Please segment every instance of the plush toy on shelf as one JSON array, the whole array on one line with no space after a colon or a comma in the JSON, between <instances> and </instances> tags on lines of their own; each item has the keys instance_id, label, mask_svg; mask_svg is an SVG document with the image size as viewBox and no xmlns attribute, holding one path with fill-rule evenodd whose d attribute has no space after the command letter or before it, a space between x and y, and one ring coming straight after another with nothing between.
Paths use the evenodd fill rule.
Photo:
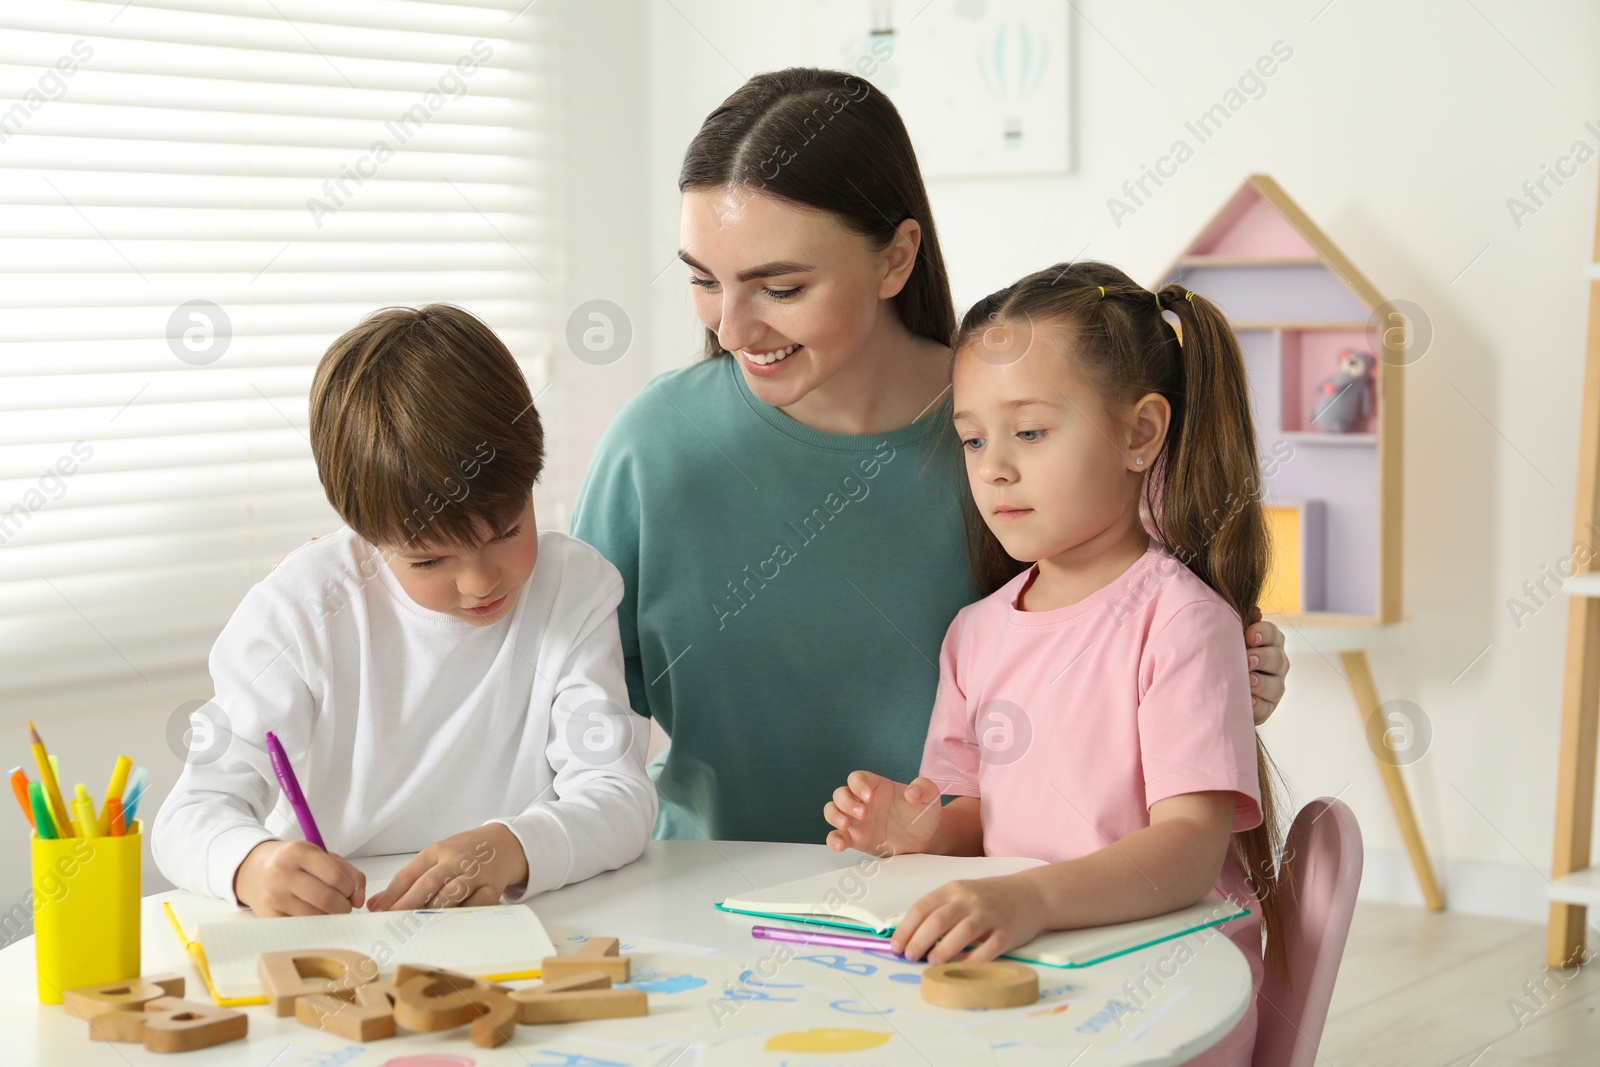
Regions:
<instances>
[{"instance_id":1,"label":"plush toy on shelf","mask_svg":"<svg viewBox=\"0 0 1600 1067\"><path fill-rule=\"evenodd\" d=\"M1315 406L1308 416L1311 427L1330 433L1349 433L1370 416L1373 406L1373 358L1371 354L1353 349L1341 351L1338 371L1321 382L1318 388L1319 395Z\"/></svg>"}]
</instances>

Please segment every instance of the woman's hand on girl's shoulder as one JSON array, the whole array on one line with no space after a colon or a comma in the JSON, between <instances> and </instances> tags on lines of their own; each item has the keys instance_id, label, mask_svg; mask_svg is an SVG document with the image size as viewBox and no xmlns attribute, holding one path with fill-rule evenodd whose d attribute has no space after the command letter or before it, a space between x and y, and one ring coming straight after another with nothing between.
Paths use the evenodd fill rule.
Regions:
<instances>
[{"instance_id":1,"label":"woman's hand on girl's shoulder","mask_svg":"<svg viewBox=\"0 0 1600 1067\"><path fill-rule=\"evenodd\" d=\"M827 835L826 844L837 851L853 848L874 854L914 853L931 851L936 841L941 819L941 796L939 788L929 778L919 777L907 785L867 771L857 770L849 775L846 785L837 789L824 809L824 819L836 828Z\"/></svg>"},{"instance_id":2,"label":"woman's hand on girl's shoulder","mask_svg":"<svg viewBox=\"0 0 1600 1067\"><path fill-rule=\"evenodd\" d=\"M1259 608L1252 615L1252 624L1244 631L1250 668L1250 679L1254 719L1257 727L1267 721L1276 709L1286 690L1285 680L1290 666L1284 647L1284 634L1274 623L1263 621Z\"/></svg>"}]
</instances>

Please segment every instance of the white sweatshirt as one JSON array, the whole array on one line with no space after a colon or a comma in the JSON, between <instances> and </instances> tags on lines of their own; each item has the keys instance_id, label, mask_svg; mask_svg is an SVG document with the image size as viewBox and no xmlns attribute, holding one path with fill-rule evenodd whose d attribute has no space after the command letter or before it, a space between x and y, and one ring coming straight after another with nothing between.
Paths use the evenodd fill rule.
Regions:
<instances>
[{"instance_id":1,"label":"white sweatshirt","mask_svg":"<svg viewBox=\"0 0 1600 1067\"><path fill-rule=\"evenodd\" d=\"M268 763L264 735L270 729L281 740L328 850L347 857L415 852L451 835L494 821L506 825L523 845L530 871L527 885L506 891L510 902L624 865L641 855L657 815L656 791L645 770L648 724L629 709L616 614L623 585L618 570L589 545L556 532L540 533L537 565L508 618L485 628L420 606L406 594L377 551L347 527L294 551L246 595L219 637L209 658L216 699L199 713L215 719L215 735L203 750L194 750L154 823L151 853L164 876L183 889L232 901L234 873L249 851L264 840L304 837Z\"/></svg>"}]
</instances>

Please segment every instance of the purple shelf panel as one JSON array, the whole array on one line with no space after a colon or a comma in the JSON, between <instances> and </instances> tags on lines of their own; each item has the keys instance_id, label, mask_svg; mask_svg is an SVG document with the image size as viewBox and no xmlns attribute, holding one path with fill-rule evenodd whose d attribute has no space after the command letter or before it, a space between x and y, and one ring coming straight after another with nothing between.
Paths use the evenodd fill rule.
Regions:
<instances>
[{"instance_id":1,"label":"purple shelf panel","mask_svg":"<svg viewBox=\"0 0 1600 1067\"><path fill-rule=\"evenodd\" d=\"M1263 486L1265 503L1311 500L1322 501L1325 569L1322 579L1324 594L1321 610L1342 614L1365 615L1376 614L1379 485L1376 448L1330 447L1285 436L1283 429L1283 355L1273 331L1240 331L1240 342L1250 380L1252 406L1266 477Z\"/></svg>"},{"instance_id":2,"label":"purple shelf panel","mask_svg":"<svg viewBox=\"0 0 1600 1067\"><path fill-rule=\"evenodd\" d=\"M1371 315L1365 305L1323 264L1301 266L1225 267L1216 266L1179 268L1172 277L1217 304L1233 321L1324 321L1365 322Z\"/></svg>"}]
</instances>

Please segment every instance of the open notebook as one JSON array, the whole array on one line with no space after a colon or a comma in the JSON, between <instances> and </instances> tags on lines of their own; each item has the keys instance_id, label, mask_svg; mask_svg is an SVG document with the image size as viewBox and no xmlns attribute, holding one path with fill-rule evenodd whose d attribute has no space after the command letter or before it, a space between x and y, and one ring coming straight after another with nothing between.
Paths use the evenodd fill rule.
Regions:
<instances>
[{"instance_id":1,"label":"open notebook","mask_svg":"<svg viewBox=\"0 0 1600 1067\"><path fill-rule=\"evenodd\" d=\"M991 857L957 857L911 854L880 861L870 873L847 868L731 897L716 905L724 911L887 935L894 930L917 899L949 881L1001 876L1044 865L1042 861L1025 858ZM1083 967L1192 932L1216 926L1251 913L1225 900L1209 899L1166 915L1120 924L1047 933L1005 955L1012 960L1067 968Z\"/></svg>"},{"instance_id":2,"label":"open notebook","mask_svg":"<svg viewBox=\"0 0 1600 1067\"><path fill-rule=\"evenodd\" d=\"M257 972L257 957L261 952L311 948L344 948L368 954L387 972L399 963L424 963L498 981L537 977L544 957L557 954L549 936L532 909L524 905L373 913L363 910L351 914L263 919L226 901L180 893L163 903L168 919L197 966L216 1004L228 1007L267 1003ZM368 876L367 896L381 890L408 857L374 857L351 861Z\"/></svg>"}]
</instances>

